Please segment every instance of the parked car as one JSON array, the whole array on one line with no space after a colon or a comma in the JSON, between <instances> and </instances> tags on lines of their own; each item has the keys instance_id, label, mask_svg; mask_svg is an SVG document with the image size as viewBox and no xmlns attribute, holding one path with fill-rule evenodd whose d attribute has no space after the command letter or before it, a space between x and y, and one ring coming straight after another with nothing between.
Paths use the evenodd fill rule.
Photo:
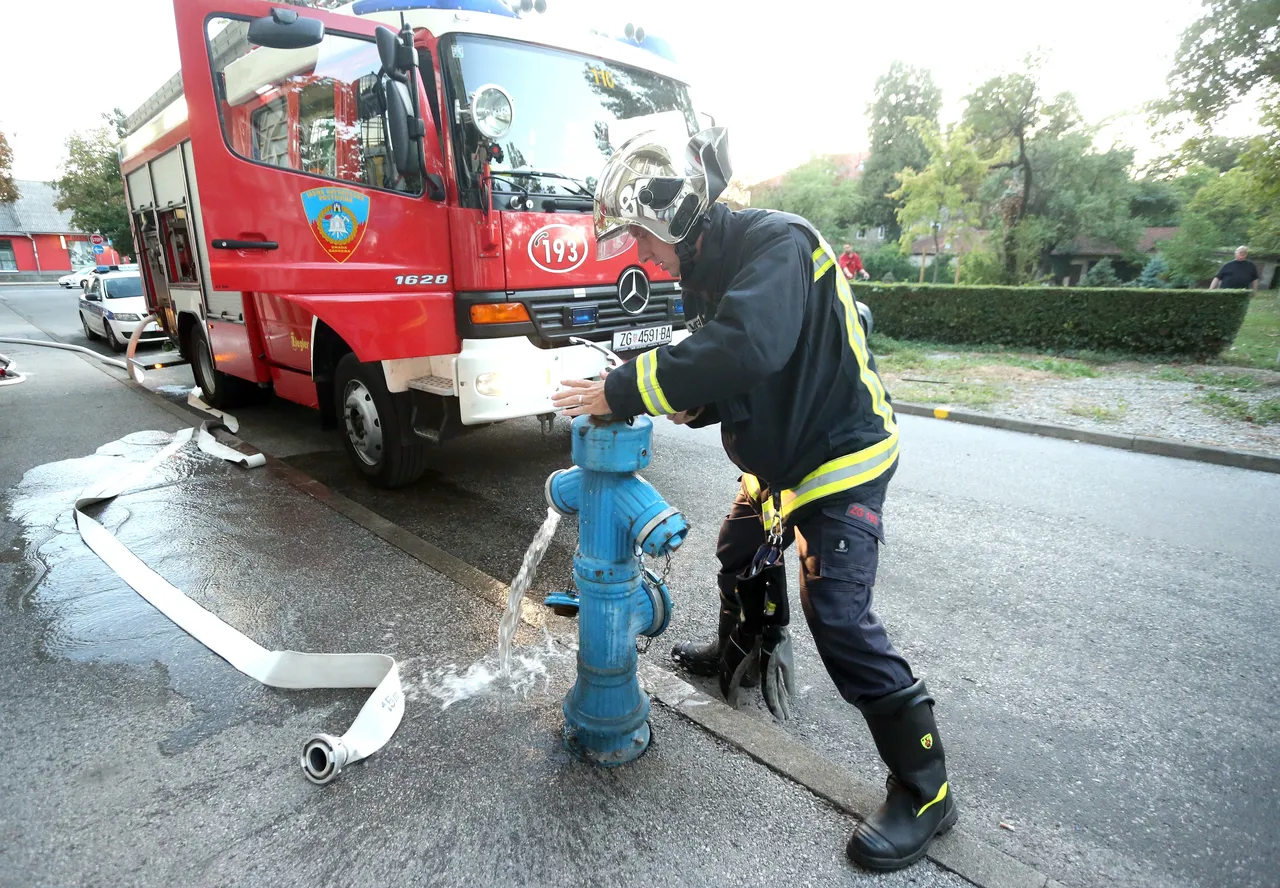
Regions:
<instances>
[{"instance_id":1,"label":"parked car","mask_svg":"<svg viewBox=\"0 0 1280 888\"><path fill-rule=\"evenodd\" d=\"M115 352L124 351L131 335L148 313L139 272L135 270L95 271L89 275L88 284L79 301L78 310L86 337L91 341L103 338ZM140 341L164 341L167 337L163 330L156 326L143 333Z\"/></svg>"},{"instance_id":2,"label":"parked car","mask_svg":"<svg viewBox=\"0 0 1280 888\"><path fill-rule=\"evenodd\" d=\"M89 275L95 271L99 266L93 265L88 265L74 270L70 273L62 276L58 278L58 282L62 287L70 289L79 288L83 289L83 284L87 280Z\"/></svg>"}]
</instances>

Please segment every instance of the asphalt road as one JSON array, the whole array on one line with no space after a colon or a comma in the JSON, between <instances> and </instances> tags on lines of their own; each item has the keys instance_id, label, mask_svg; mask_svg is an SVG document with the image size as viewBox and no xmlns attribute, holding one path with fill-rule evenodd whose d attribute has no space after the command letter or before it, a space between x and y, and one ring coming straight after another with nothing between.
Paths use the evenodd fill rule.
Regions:
<instances>
[{"instance_id":1,"label":"asphalt road","mask_svg":"<svg viewBox=\"0 0 1280 888\"><path fill-rule=\"evenodd\" d=\"M24 346L4 346L32 374L25 384L0 389L0 441L5 477L0 490L0 720L0 887L87 886L537 886L772 886L963 888L963 880L926 861L887 878L857 871L843 857L852 819L659 705L650 714L656 740L637 762L615 770L578 763L563 748L560 702L574 679L572 650L523 625L517 636L517 682L496 681L482 694L442 707L443 678L478 662L492 671L499 610L296 489L273 467L247 471L202 456L189 446L96 514L98 518L152 567L218 615L270 649L388 652L398 658L408 701L405 720L387 746L324 788L306 783L297 764L302 741L318 730L341 733L365 699L361 691L281 691L247 680L148 605L78 540L69 505L84 486L121 474L159 449L163 434L187 424L76 355ZM31 331L0 303L0 336ZM113 421L130 431L118 440L106 431Z\"/></svg>"},{"instance_id":2,"label":"asphalt road","mask_svg":"<svg viewBox=\"0 0 1280 888\"><path fill-rule=\"evenodd\" d=\"M1147 886L1273 885L1280 858L1280 710L1276 701L1280 658L1275 615L1280 586L1280 477L903 416L904 456L885 509L887 536L877 587L877 608L900 648L933 691L965 828L1066 884ZM561 419L547 438L532 420L483 429L441 448L427 477L408 489L390 493L365 488L308 411L268 405L239 412L244 437L497 578L509 580L545 512L541 487L549 471L568 465L568 422ZM677 606L670 631L647 654L662 664L673 641L710 632L714 617L714 543L718 524L737 482L712 430L695 431L658 423L649 480L690 519L694 532L673 561L670 584ZM870 780L883 773L858 715L839 698L816 656L806 629L797 628L797 656L802 688L797 717L786 730ZM53 296L3 289L0 298L56 335L74 337L78 321ZM564 524L544 563L536 588L544 592L570 583L574 528ZM191 380L182 367L158 374L151 383L176 398Z\"/></svg>"}]
</instances>

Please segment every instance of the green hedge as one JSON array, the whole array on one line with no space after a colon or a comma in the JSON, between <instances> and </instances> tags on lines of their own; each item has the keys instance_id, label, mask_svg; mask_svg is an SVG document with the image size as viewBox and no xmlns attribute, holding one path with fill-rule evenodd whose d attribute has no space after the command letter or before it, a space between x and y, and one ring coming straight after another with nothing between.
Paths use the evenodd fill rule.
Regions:
<instances>
[{"instance_id":1,"label":"green hedge","mask_svg":"<svg viewBox=\"0 0 1280 888\"><path fill-rule=\"evenodd\" d=\"M911 284L855 283L855 296L873 309L875 331L891 337L954 344L985 344L1056 350L1113 350L1149 354L1169 354L1203 358L1214 356L1235 339L1248 308L1250 291L1104 288L964 286Z\"/></svg>"}]
</instances>

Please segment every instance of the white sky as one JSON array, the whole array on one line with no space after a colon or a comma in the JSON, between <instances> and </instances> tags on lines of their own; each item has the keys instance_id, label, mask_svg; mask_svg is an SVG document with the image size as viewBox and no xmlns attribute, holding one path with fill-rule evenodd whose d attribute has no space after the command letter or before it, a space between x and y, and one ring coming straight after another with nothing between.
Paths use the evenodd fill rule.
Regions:
<instances>
[{"instance_id":1,"label":"white sky","mask_svg":"<svg viewBox=\"0 0 1280 888\"><path fill-rule=\"evenodd\" d=\"M943 120L959 117L962 96L988 77L1017 68L1027 52L1040 49L1048 55L1042 81L1046 92L1073 91L1088 122L1116 119L1102 141L1116 140L1137 148L1142 159L1167 150L1152 143L1140 105L1160 95L1181 33L1200 13L1199 0L916 0L912 3L856 0L549 0L549 15L584 16L617 32L630 20L669 40L697 87L696 101L730 129L735 174L750 183L804 162L812 153L847 153L867 148L865 112L876 79L895 59L931 69L944 95ZM17 178L48 179L57 177L70 132L98 125L98 114L118 105L130 113L178 68L171 0L0 0L4 8L0 45L0 129L11 139ZM1253 109L1238 108L1217 131L1228 136L1253 132Z\"/></svg>"}]
</instances>

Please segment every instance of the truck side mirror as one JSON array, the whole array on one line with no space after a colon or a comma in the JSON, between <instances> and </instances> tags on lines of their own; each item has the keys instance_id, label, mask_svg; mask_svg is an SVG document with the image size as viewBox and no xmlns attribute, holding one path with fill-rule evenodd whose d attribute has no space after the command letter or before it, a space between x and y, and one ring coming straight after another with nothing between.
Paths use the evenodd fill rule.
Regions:
<instances>
[{"instance_id":1,"label":"truck side mirror","mask_svg":"<svg viewBox=\"0 0 1280 888\"><path fill-rule=\"evenodd\" d=\"M416 177L422 173L422 163L419 148L420 141L425 135L425 126L422 120L414 115L407 85L384 74L383 83L386 97L387 135L393 164L399 173L408 178Z\"/></svg>"},{"instance_id":2,"label":"truck side mirror","mask_svg":"<svg viewBox=\"0 0 1280 888\"><path fill-rule=\"evenodd\" d=\"M319 20L300 16L297 11L289 9L272 9L271 14L254 20L250 23L247 35L248 41L254 45L276 49L295 49L314 46L322 42L325 35L325 25Z\"/></svg>"},{"instance_id":3,"label":"truck side mirror","mask_svg":"<svg viewBox=\"0 0 1280 888\"><path fill-rule=\"evenodd\" d=\"M397 50L398 42L396 33L387 28L378 25L375 31L375 38L383 73L390 75L397 69Z\"/></svg>"}]
</instances>

